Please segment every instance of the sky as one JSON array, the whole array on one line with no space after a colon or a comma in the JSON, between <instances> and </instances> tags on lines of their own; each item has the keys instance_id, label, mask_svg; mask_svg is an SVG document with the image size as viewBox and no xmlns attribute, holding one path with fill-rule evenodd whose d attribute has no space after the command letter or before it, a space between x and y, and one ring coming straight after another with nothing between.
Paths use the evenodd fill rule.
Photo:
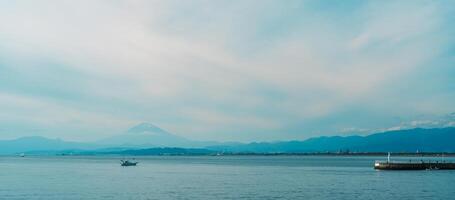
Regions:
<instances>
[{"instance_id":1,"label":"sky","mask_svg":"<svg viewBox=\"0 0 455 200\"><path fill-rule=\"evenodd\" d=\"M65 0L19 1L0 0L0 140L34 135L78 141L93 141L120 133L137 124L144 122L152 123L177 135L196 140L247 141L299 140L324 135L362 135L388 130L395 130L419 127L438 127L455 126L455 1L402 0L398 1L339 0L307 1L256 0L212 1L193 0L189 1L91 0L69 1Z\"/></svg>"}]
</instances>

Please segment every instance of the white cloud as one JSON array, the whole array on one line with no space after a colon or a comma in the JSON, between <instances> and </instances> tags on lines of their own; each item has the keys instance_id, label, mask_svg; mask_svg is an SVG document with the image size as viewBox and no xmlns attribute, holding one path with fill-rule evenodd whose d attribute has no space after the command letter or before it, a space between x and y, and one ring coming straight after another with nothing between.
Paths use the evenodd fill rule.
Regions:
<instances>
[{"instance_id":1,"label":"white cloud","mask_svg":"<svg viewBox=\"0 0 455 200\"><path fill-rule=\"evenodd\" d=\"M445 22L439 12L443 7L435 3L372 2L360 12L339 14L361 19L350 27L342 27L337 18L315 18L311 24L305 21L315 11L296 12L300 15L284 19L299 21L282 31L288 33L279 37L257 31L272 21L269 14L277 19L293 6L279 5L280 11L272 1L260 5L256 2L216 2L128 1L123 2L101 1L45 1L24 3L18 2L4 4L0 10L0 55L11 60L7 67L12 67L16 61L27 63L13 68L20 73L31 73L29 64L46 59L92 76L90 80L81 80L70 84L79 85L89 98L101 99L104 105L84 102L91 105L77 105L75 109L68 109L68 102L60 102L57 96L52 100L62 107L45 104L53 113L49 113L55 123L61 120L68 124L72 121L79 121L87 127L103 126L112 123L123 128L137 121L150 121L168 126L170 130L190 135L205 135L209 138L223 139L223 129L230 126L259 132L266 130L286 131L286 127L303 121L324 118L355 104L367 105L381 101L391 82L396 82L438 56L448 39L438 34ZM371 112L385 112L389 110L405 115L411 108L399 110L400 105L380 105ZM277 92L269 95L263 88ZM118 109L122 111L120 116L114 116ZM40 116L29 116L25 121ZM251 138L261 138L252 133ZM214 131L221 135L210 135Z\"/></svg>"},{"instance_id":2,"label":"white cloud","mask_svg":"<svg viewBox=\"0 0 455 200\"><path fill-rule=\"evenodd\" d=\"M93 139L119 132L123 127L133 125L135 122L120 116L115 116L78 109L65 105L61 105L56 102L36 98L5 93L0 93L0 108L2 111L0 114L0 122L19 121L24 121L23 128L34 129L46 129L51 132L44 135L54 137L69 134L64 137L80 140ZM37 134L32 131L20 134L32 135ZM9 132L14 132L14 130L5 130ZM91 136L94 132L97 134Z\"/></svg>"}]
</instances>

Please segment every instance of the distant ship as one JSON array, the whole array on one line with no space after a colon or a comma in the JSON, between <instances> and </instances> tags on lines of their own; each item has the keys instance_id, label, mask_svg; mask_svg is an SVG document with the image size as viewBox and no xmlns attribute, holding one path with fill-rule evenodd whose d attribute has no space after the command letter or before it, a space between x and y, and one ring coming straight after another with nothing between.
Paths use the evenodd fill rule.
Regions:
<instances>
[{"instance_id":1,"label":"distant ship","mask_svg":"<svg viewBox=\"0 0 455 200\"><path fill-rule=\"evenodd\" d=\"M455 163L443 161L428 161L426 162L422 160L420 161L411 161L407 162L399 161L391 161L390 158L390 154L389 152L387 161L376 161L374 165L374 169L381 170L455 170Z\"/></svg>"},{"instance_id":2,"label":"distant ship","mask_svg":"<svg viewBox=\"0 0 455 200\"><path fill-rule=\"evenodd\" d=\"M25 153L22 153L18 155L21 157L25 157Z\"/></svg>"},{"instance_id":3,"label":"distant ship","mask_svg":"<svg viewBox=\"0 0 455 200\"><path fill-rule=\"evenodd\" d=\"M127 160L121 160L120 163L121 161L121 166L135 166L139 163L137 162Z\"/></svg>"}]
</instances>

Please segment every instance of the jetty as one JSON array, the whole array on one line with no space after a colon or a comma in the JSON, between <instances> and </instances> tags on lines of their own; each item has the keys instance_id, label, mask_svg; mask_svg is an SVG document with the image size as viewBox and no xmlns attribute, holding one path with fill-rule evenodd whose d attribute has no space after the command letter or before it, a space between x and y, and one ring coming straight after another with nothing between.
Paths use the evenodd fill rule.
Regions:
<instances>
[{"instance_id":1,"label":"jetty","mask_svg":"<svg viewBox=\"0 0 455 200\"><path fill-rule=\"evenodd\" d=\"M455 170L455 163L451 162L447 162L443 160L441 161L424 161L422 160L418 161L414 161L410 160L409 162L401 161L391 161L390 158L390 154L389 152L387 161L375 161L374 168L374 169L379 170Z\"/></svg>"}]
</instances>

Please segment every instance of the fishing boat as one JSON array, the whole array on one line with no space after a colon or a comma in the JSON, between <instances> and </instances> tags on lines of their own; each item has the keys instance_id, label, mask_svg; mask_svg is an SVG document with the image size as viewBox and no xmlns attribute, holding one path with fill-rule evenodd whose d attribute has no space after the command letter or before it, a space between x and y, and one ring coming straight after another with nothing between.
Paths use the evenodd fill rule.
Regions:
<instances>
[{"instance_id":1,"label":"fishing boat","mask_svg":"<svg viewBox=\"0 0 455 200\"><path fill-rule=\"evenodd\" d=\"M401 161L391 161L390 158L390 153L388 153L388 156L387 161L375 161L374 168L374 169L379 170L455 170L455 163L451 162L446 162L445 160L439 161L423 161L425 160L415 161L409 160L409 162Z\"/></svg>"},{"instance_id":2,"label":"fishing boat","mask_svg":"<svg viewBox=\"0 0 455 200\"><path fill-rule=\"evenodd\" d=\"M120 161L121 165L122 166L135 166L139 163L137 162L127 160L122 160Z\"/></svg>"}]
</instances>

